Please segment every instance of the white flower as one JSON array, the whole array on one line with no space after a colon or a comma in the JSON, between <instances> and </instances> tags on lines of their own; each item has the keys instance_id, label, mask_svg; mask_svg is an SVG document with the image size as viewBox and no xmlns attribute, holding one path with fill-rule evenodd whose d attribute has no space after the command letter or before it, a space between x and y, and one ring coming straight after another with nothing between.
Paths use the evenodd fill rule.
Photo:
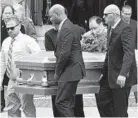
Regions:
<instances>
[{"instance_id":1,"label":"white flower","mask_svg":"<svg viewBox=\"0 0 138 118\"><path fill-rule=\"evenodd\" d=\"M99 31L97 32L92 32L91 30L85 33L82 37L81 44L83 52L84 51L92 52L96 51L101 52L105 52L107 49L107 28L105 27L101 27Z\"/></svg>"}]
</instances>

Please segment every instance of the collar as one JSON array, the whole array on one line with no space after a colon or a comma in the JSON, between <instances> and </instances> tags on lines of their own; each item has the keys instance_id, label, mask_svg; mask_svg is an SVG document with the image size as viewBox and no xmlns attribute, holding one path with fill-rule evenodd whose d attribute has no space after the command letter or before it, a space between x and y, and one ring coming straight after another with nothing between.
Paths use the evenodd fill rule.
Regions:
<instances>
[{"instance_id":1,"label":"collar","mask_svg":"<svg viewBox=\"0 0 138 118\"><path fill-rule=\"evenodd\" d=\"M126 23L130 24L131 20L130 20Z\"/></svg>"},{"instance_id":2,"label":"collar","mask_svg":"<svg viewBox=\"0 0 138 118\"><path fill-rule=\"evenodd\" d=\"M53 27L54 31L59 31L54 27Z\"/></svg>"},{"instance_id":3,"label":"collar","mask_svg":"<svg viewBox=\"0 0 138 118\"><path fill-rule=\"evenodd\" d=\"M115 29L117 25L118 25L121 20L120 18L112 27L112 29Z\"/></svg>"},{"instance_id":4,"label":"collar","mask_svg":"<svg viewBox=\"0 0 138 118\"><path fill-rule=\"evenodd\" d=\"M23 36L23 35L20 31L19 34L13 39L18 40L22 38L19 38Z\"/></svg>"},{"instance_id":5,"label":"collar","mask_svg":"<svg viewBox=\"0 0 138 118\"><path fill-rule=\"evenodd\" d=\"M60 31L63 25L63 24L67 18L63 19L65 20L61 20L63 21L60 23L58 31Z\"/></svg>"}]
</instances>

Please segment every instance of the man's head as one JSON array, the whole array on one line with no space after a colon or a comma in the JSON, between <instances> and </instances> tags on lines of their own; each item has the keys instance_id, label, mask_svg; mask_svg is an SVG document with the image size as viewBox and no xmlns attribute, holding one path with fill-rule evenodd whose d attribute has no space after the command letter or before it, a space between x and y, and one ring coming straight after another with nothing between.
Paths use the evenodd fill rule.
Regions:
<instances>
[{"instance_id":1,"label":"man's head","mask_svg":"<svg viewBox=\"0 0 138 118\"><path fill-rule=\"evenodd\" d=\"M15 11L15 13L14 13L18 18L21 22L24 15L25 15L25 11L22 5L18 4L14 4L13 7Z\"/></svg>"},{"instance_id":2,"label":"man's head","mask_svg":"<svg viewBox=\"0 0 138 118\"><path fill-rule=\"evenodd\" d=\"M121 16L122 20L127 23L129 23L129 22L131 18L132 13L132 9L131 6L127 5L126 5L122 7Z\"/></svg>"},{"instance_id":3,"label":"man's head","mask_svg":"<svg viewBox=\"0 0 138 118\"><path fill-rule=\"evenodd\" d=\"M105 24L112 26L115 24L116 20L120 19L120 10L116 5L112 4L110 5L108 5L104 10L104 11L103 15L104 13L103 17L105 22Z\"/></svg>"},{"instance_id":4,"label":"man's head","mask_svg":"<svg viewBox=\"0 0 138 118\"><path fill-rule=\"evenodd\" d=\"M2 10L2 20L3 18L5 22L6 21L14 15L14 10L12 6L10 5L5 6Z\"/></svg>"},{"instance_id":5,"label":"man's head","mask_svg":"<svg viewBox=\"0 0 138 118\"><path fill-rule=\"evenodd\" d=\"M59 4L55 4L57 5L52 6L49 11L49 16L50 20L52 23L53 24L60 24L66 17L67 19L67 16L65 12L65 8L61 5Z\"/></svg>"},{"instance_id":6,"label":"man's head","mask_svg":"<svg viewBox=\"0 0 138 118\"><path fill-rule=\"evenodd\" d=\"M102 18L98 17L99 16L94 16L90 18L89 21L89 27L91 31L95 34L97 34L99 31L100 33L100 31L103 26Z\"/></svg>"},{"instance_id":7,"label":"man's head","mask_svg":"<svg viewBox=\"0 0 138 118\"><path fill-rule=\"evenodd\" d=\"M18 18L16 16L12 16L11 18L7 20L6 24L6 28L10 37L14 38L15 37L19 34L21 26L20 27L20 22Z\"/></svg>"}]
</instances>

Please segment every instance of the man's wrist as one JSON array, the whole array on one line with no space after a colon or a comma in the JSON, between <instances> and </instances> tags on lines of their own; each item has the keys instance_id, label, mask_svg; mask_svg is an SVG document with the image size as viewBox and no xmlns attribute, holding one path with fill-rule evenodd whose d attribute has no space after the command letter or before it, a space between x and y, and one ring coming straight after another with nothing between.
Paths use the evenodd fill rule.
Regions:
<instances>
[{"instance_id":1,"label":"man's wrist","mask_svg":"<svg viewBox=\"0 0 138 118\"><path fill-rule=\"evenodd\" d=\"M0 82L0 87L2 87L2 84Z\"/></svg>"},{"instance_id":2,"label":"man's wrist","mask_svg":"<svg viewBox=\"0 0 138 118\"><path fill-rule=\"evenodd\" d=\"M0 86L2 86L3 80L3 78L1 78L0 82Z\"/></svg>"}]
</instances>

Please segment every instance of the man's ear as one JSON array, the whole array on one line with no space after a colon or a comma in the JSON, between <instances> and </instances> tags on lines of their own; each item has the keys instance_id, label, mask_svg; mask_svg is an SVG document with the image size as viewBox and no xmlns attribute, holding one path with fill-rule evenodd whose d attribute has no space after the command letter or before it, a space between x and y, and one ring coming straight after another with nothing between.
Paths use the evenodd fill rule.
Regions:
<instances>
[{"instance_id":1,"label":"man's ear","mask_svg":"<svg viewBox=\"0 0 138 118\"><path fill-rule=\"evenodd\" d=\"M121 10L120 15L122 15L123 11L122 12Z\"/></svg>"},{"instance_id":2,"label":"man's ear","mask_svg":"<svg viewBox=\"0 0 138 118\"><path fill-rule=\"evenodd\" d=\"M57 16L61 16L59 15L61 14L57 13L56 12Z\"/></svg>"}]
</instances>

